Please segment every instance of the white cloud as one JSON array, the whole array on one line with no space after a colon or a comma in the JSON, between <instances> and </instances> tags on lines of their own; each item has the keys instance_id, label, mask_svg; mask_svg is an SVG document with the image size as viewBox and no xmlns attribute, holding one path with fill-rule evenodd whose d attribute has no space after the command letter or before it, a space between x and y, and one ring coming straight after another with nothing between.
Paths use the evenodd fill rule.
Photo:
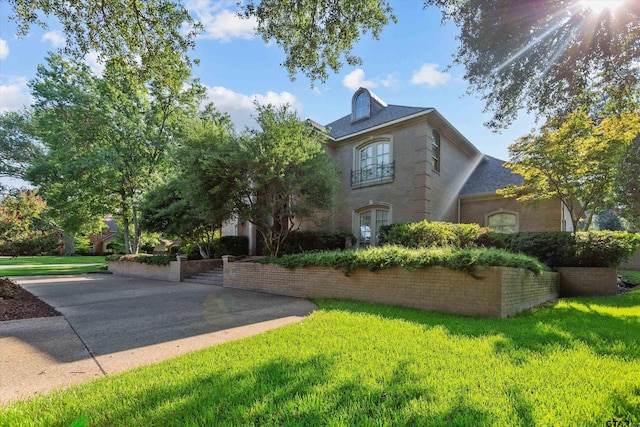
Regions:
<instances>
[{"instance_id":1,"label":"white cloud","mask_svg":"<svg viewBox=\"0 0 640 427\"><path fill-rule=\"evenodd\" d=\"M451 79L451 75L447 72L441 72L437 70L440 64L428 63L423 65L420 69L413 74L411 81L412 84L418 85L425 84L431 87L447 84Z\"/></svg>"},{"instance_id":2,"label":"white cloud","mask_svg":"<svg viewBox=\"0 0 640 427\"><path fill-rule=\"evenodd\" d=\"M15 77L7 84L0 84L0 113L2 113L13 110L17 110L33 103L33 99L30 94L27 84L27 79L24 77Z\"/></svg>"},{"instance_id":3,"label":"white cloud","mask_svg":"<svg viewBox=\"0 0 640 427\"><path fill-rule=\"evenodd\" d=\"M61 48L65 45L66 41L64 37L60 31L51 31L44 34L41 39L43 41L47 41L51 42L52 46L57 48Z\"/></svg>"},{"instance_id":4,"label":"white cloud","mask_svg":"<svg viewBox=\"0 0 640 427\"><path fill-rule=\"evenodd\" d=\"M208 0L190 0L186 2L186 7L204 27L204 34L200 36L207 39L213 39L225 42L235 38L247 39L251 39L255 37L255 29L257 22L255 18L245 19L241 19L233 12L226 8L235 6L235 1L221 1L215 2Z\"/></svg>"},{"instance_id":5,"label":"white cloud","mask_svg":"<svg viewBox=\"0 0 640 427\"><path fill-rule=\"evenodd\" d=\"M90 52L86 54L84 59L86 64L90 67L91 71L97 76L102 76L104 71L105 67L104 63L99 62L99 56L98 52L94 51L90 51Z\"/></svg>"},{"instance_id":6,"label":"white cloud","mask_svg":"<svg viewBox=\"0 0 640 427\"><path fill-rule=\"evenodd\" d=\"M264 105L268 104L279 105L289 104L300 115L302 111L302 104L298 101L294 95L288 92L282 92L278 93L269 91L265 94L259 94L247 95L235 92L229 89L222 87L207 87L207 102L213 102L215 107L220 111L229 114L237 130L242 130L247 126L251 128L256 126L256 121L250 116L255 115L255 110L254 99Z\"/></svg>"},{"instance_id":7,"label":"white cloud","mask_svg":"<svg viewBox=\"0 0 640 427\"><path fill-rule=\"evenodd\" d=\"M380 84L384 87L388 88L392 87L396 87L398 84L398 80L395 76L394 74L390 74L385 78L380 80Z\"/></svg>"},{"instance_id":8,"label":"white cloud","mask_svg":"<svg viewBox=\"0 0 640 427\"><path fill-rule=\"evenodd\" d=\"M343 80L343 85L349 89L356 90L362 87L371 88L375 88L379 84L371 80L365 80L365 72L361 69L356 69L350 73L345 76Z\"/></svg>"},{"instance_id":9,"label":"white cloud","mask_svg":"<svg viewBox=\"0 0 640 427\"><path fill-rule=\"evenodd\" d=\"M0 60L6 59L8 57L10 50L7 41L3 39L0 39Z\"/></svg>"}]
</instances>

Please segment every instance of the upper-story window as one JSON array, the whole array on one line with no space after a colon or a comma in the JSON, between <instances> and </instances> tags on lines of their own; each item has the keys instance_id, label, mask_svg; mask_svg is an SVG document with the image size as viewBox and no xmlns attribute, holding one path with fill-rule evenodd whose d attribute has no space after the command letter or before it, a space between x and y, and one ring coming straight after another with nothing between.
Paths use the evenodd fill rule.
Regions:
<instances>
[{"instance_id":1,"label":"upper-story window","mask_svg":"<svg viewBox=\"0 0 640 427\"><path fill-rule=\"evenodd\" d=\"M391 155L391 145L388 139L383 141L377 141L361 147L356 150L356 159L355 170L352 171L352 186L356 186L382 182L392 181L394 176L394 166Z\"/></svg>"},{"instance_id":2,"label":"upper-story window","mask_svg":"<svg viewBox=\"0 0 640 427\"><path fill-rule=\"evenodd\" d=\"M496 212L498 213L491 214L487 216L487 226L493 230L500 233L516 233L518 230L518 217L516 213L508 212Z\"/></svg>"},{"instance_id":3,"label":"upper-story window","mask_svg":"<svg viewBox=\"0 0 640 427\"><path fill-rule=\"evenodd\" d=\"M352 121L355 121L370 117L371 100L369 92L365 89L359 89L354 96L353 100L352 109Z\"/></svg>"},{"instance_id":4,"label":"upper-story window","mask_svg":"<svg viewBox=\"0 0 640 427\"><path fill-rule=\"evenodd\" d=\"M440 171L440 167L441 161L440 156L441 140L439 132L433 129L432 144L432 167L434 171Z\"/></svg>"}]
</instances>

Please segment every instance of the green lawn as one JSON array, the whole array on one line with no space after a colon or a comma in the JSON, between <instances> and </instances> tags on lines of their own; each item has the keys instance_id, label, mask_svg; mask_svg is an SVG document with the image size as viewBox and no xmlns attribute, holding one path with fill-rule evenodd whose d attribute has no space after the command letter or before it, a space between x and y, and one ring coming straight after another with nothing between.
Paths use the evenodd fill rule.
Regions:
<instances>
[{"instance_id":1,"label":"green lawn","mask_svg":"<svg viewBox=\"0 0 640 427\"><path fill-rule=\"evenodd\" d=\"M618 270L618 275L623 276L630 281L636 285L640 285L640 271L622 270Z\"/></svg>"},{"instance_id":2,"label":"green lawn","mask_svg":"<svg viewBox=\"0 0 640 427\"><path fill-rule=\"evenodd\" d=\"M0 426L40 425L47 426L90 425L94 426L233 425L346 426L358 425L419 426L565 426L584 425L603 426L615 418L636 426L640 421L640 291L620 297L570 299L511 319L488 319L439 314L370 304L329 300L316 301L321 308L302 322L250 338L221 345L160 363L0 408Z\"/></svg>"},{"instance_id":3,"label":"green lawn","mask_svg":"<svg viewBox=\"0 0 640 427\"><path fill-rule=\"evenodd\" d=\"M0 276L22 276L45 275L66 275L90 273L103 272L107 271L103 269L107 264L104 256L23 256L25 257L7 258L0 258ZM84 264L97 264L95 265L82 265Z\"/></svg>"}]
</instances>

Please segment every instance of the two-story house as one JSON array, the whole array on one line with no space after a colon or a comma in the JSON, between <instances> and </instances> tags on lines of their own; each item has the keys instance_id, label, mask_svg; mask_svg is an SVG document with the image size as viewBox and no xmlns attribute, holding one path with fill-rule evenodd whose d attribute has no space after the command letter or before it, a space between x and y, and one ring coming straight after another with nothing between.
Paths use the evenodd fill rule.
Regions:
<instances>
[{"instance_id":1,"label":"two-story house","mask_svg":"<svg viewBox=\"0 0 640 427\"><path fill-rule=\"evenodd\" d=\"M419 221L424 220L475 223L504 232L570 230L571 220L559 199L553 199L533 207L496 194L497 190L511 183L520 183L523 178L504 167L504 161L483 154L434 108L404 106L387 104L366 88L360 88L353 94L350 113L324 126L310 121L315 126L328 132L327 151L334 160L340 173L340 187L331 223L327 227L334 231L352 232L361 244L375 245L379 227L384 224ZM235 230L250 236L250 246L255 247L251 228L246 226L241 229L236 226Z\"/></svg>"}]
</instances>

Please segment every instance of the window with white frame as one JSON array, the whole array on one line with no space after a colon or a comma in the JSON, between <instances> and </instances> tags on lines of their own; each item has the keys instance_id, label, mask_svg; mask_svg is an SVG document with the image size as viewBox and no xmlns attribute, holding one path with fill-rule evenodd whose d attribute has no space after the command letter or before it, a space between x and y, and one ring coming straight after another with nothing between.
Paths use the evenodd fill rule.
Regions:
<instances>
[{"instance_id":1,"label":"window with white frame","mask_svg":"<svg viewBox=\"0 0 640 427\"><path fill-rule=\"evenodd\" d=\"M441 140L439 132L433 129L432 142L432 167L434 171L440 171L440 156Z\"/></svg>"},{"instance_id":2,"label":"window with white frame","mask_svg":"<svg viewBox=\"0 0 640 427\"><path fill-rule=\"evenodd\" d=\"M356 186L378 182L385 182L393 180L394 171L393 168L393 163L391 159L391 143L386 139L385 141L377 141L357 149L356 154L356 168L352 173L352 186Z\"/></svg>"},{"instance_id":3,"label":"window with white frame","mask_svg":"<svg viewBox=\"0 0 640 427\"><path fill-rule=\"evenodd\" d=\"M385 207L377 207L360 211L356 215L356 227L357 229L355 233L358 237L358 244L362 246L377 246L379 243L379 232L381 226L389 224L389 209Z\"/></svg>"},{"instance_id":4,"label":"window with white frame","mask_svg":"<svg viewBox=\"0 0 640 427\"><path fill-rule=\"evenodd\" d=\"M487 216L487 226L493 230L497 232L504 233L516 233L518 230L518 217L516 213L508 212L496 212L498 213L491 214Z\"/></svg>"}]
</instances>

